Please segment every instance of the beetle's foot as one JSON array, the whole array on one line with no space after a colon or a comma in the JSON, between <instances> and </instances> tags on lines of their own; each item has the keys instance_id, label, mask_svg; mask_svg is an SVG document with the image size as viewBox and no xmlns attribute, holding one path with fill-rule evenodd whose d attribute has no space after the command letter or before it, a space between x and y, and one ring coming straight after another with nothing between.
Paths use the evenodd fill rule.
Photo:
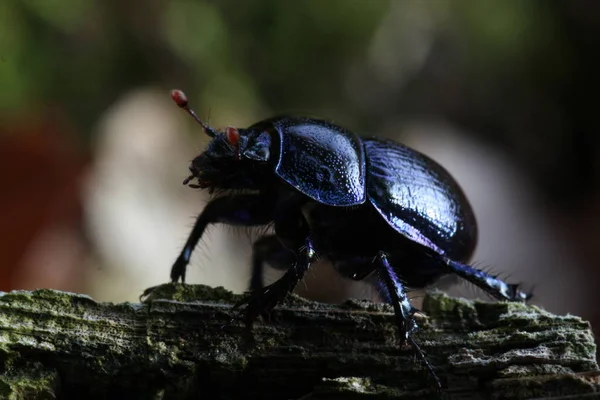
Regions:
<instances>
[{"instance_id":1,"label":"beetle's foot","mask_svg":"<svg viewBox=\"0 0 600 400\"><path fill-rule=\"evenodd\" d=\"M400 331L400 346L407 344L411 347L416 357L427 370L430 378L436 388L436 391L440 392L443 388L440 380L431 364L414 338L414 334L418 331L419 328L414 317L414 315L421 312L415 308L412 308L410 316L407 316L403 322L398 326Z\"/></svg>"},{"instance_id":2,"label":"beetle's foot","mask_svg":"<svg viewBox=\"0 0 600 400\"><path fill-rule=\"evenodd\" d=\"M256 319L260 316L264 319L268 318L272 310L284 299L288 292L286 285L282 284L281 280L261 289L250 292L250 294L235 305L233 309L237 309L245 305L243 318L245 323L248 327L251 327Z\"/></svg>"},{"instance_id":3,"label":"beetle's foot","mask_svg":"<svg viewBox=\"0 0 600 400\"><path fill-rule=\"evenodd\" d=\"M524 291L519 290L520 284L507 284L509 291L507 297L509 301L526 303L528 301L533 297L532 289L527 292L522 292Z\"/></svg>"},{"instance_id":4,"label":"beetle's foot","mask_svg":"<svg viewBox=\"0 0 600 400\"><path fill-rule=\"evenodd\" d=\"M408 342L410 338L413 334L417 332L418 326L415 319L412 314L406 317L403 321L398 324L400 335L400 345L403 346L407 342Z\"/></svg>"},{"instance_id":5,"label":"beetle's foot","mask_svg":"<svg viewBox=\"0 0 600 400\"><path fill-rule=\"evenodd\" d=\"M443 387L441 382L435 371L423 352L420 347L414 339L412 334L407 334L406 338L409 343L413 349L417 357L426 368L428 372L430 378L434 384L437 392L439 393L442 391Z\"/></svg>"},{"instance_id":6,"label":"beetle's foot","mask_svg":"<svg viewBox=\"0 0 600 400\"><path fill-rule=\"evenodd\" d=\"M173 265L171 269L170 277L172 282L175 283L181 281L181 283L185 283L186 271L189 260L185 259L182 253L176 260Z\"/></svg>"},{"instance_id":7,"label":"beetle's foot","mask_svg":"<svg viewBox=\"0 0 600 400\"><path fill-rule=\"evenodd\" d=\"M428 372L429 377L436 387L436 391L440 392L443 388L440 380L431 364L418 344L414 339L414 335L419 329L414 316L416 314L423 315L425 314L420 314L420 310L412 307L410 316L408 316L400 327L401 337L401 346L407 343L411 346L418 360L424 365Z\"/></svg>"}]
</instances>

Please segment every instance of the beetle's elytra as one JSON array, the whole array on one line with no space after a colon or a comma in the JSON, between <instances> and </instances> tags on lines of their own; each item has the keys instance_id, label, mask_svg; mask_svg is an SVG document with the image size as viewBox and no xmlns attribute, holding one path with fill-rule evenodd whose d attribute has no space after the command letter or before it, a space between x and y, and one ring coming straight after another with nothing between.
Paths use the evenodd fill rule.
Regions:
<instances>
[{"instance_id":1,"label":"beetle's elytra","mask_svg":"<svg viewBox=\"0 0 600 400\"><path fill-rule=\"evenodd\" d=\"M428 367L438 386L440 382L413 338L417 326L413 317L416 311L406 295L407 288L422 288L446 274L454 273L478 286L499 300L526 301L530 295L518 290L517 285L507 283L466 264L477 243L477 225L471 206L459 186L446 170L427 156L393 141L361 137L332 123L315 119L285 116L259 122L245 129L227 128L219 132L201 121L188 106L186 96L181 91L172 91L172 99L195 118L212 139L206 151L197 156L190 165L191 175L183 183L195 188L228 189L227 194L212 199L198 217L184 248L172 267L172 282L183 281L192 252L209 224L218 223L245 226L274 225L275 234L261 238L253 245L253 271L250 296L245 301L245 320L250 325L258 316L269 312L294 288L317 256L328 258L341 273L353 279L362 279L379 269L378 291L394 307L402 337L409 342ZM282 278L264 288L261 273L264 262L287 271Z\"/></svg>"}]
</instances>

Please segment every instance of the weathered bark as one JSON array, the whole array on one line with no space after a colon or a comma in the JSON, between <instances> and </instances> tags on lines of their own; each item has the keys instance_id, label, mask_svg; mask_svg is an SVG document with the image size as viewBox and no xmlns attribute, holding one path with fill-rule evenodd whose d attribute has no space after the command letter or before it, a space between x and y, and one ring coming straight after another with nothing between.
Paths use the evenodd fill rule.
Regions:
<instances>
[{"instance_id":1,"label":"weathered bark","mask_svg":"<svg viewBox=\"0 0 600 400\"><path fill-rule=\"evenodd\" d=\"M414 363L411 348L399 348L391 308L385 305L354 301L338 306L309 302L292 295L273 313L271 323L257 323L251 333L245 330L232 306L240 297L220 288L213 289L200 285L169 285L159 286L145 304L119 304L97 303L87 296L48 290L8 293L0 297L0 397L20 399L93 399L110 397L136 399L232 399L241 398L274 399L379 399L438 398L424 370ZM421 320L417 339L446 386L444 397L453 399L600 398L600 376L595 358L595 344L588 324L575 316L556 316L534 307L519 304L471 302L432 292L424 301L424 310L430 318Z\"/></svg>"}]
</instances>

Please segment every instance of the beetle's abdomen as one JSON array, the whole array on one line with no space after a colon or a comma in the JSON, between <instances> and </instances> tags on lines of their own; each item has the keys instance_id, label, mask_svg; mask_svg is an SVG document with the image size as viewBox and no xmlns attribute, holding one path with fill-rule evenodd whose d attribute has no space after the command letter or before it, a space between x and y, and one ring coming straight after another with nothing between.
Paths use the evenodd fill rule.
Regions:
<instances>
[{"instance_id":1,"label":"beetle's abdomen","mask_svg":"<svg viewBox=\"0 0 600 400\"><path fill-rule=\"evenodd\" d=\"M423 154L394 142L367 138L364 142L368 174L367 179L367 191L369 200L382 217L397 231L412 240L458 261L467 260L474 250L477 239L477 229L474 214L461 188L445 169Z\"/></svg>"},{"instance_id":2,"label":"beetle's abdomen","mask_svg":"<svg viewBox=\"0 0 600 400\"><path fill-rule=\"evenodd\" d=\"M280 140L280 151L279 160L275 169L276 174L288 183L307 196L323 204L334 206L350 206L364 203L366 199L364 150L360 140L356 135L341 128L323 121L300 118L292 118L286 117L272 121L279 134Z\"/></svg>"}]
</instances>

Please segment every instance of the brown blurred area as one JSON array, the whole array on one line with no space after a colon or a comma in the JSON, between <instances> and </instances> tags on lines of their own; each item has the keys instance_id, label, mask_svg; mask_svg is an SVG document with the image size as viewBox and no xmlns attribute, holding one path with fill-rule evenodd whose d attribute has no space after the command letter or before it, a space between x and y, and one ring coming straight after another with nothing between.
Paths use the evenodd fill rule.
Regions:
<instances>
[{"instance_id":1,"label":"brown blurred area","mask_svg":"<svg viewBox=\"0 0 600 400\"><path fill-rule=\"evenodd\" d=\"M75 138L68 134L68 124L55 117L34 116L14 125L2 126L0 152L0 179L3 189L0 205L0 291L15 288L33 289L39 286L61 289L86 288L82 285L84 256L89 247L85 239L81 187L89 159L72 145Z\"/></svg>"},{"instance_id":2,"label":"brown blurred area","mask_svg":"<svg viewBox=\"0 0 600 400\"><path fill-rule=\"evenodd\" d=\"M99 300L136 300L144 288L167 280L170 267L208 195L182 186L189 160L207 145L201 130L167 98L172 87L184 88L197 112L215 126L245 126L275 114L294 113L327 117L360 134L392 137L431 155L455 175L472 202L480 225L480 240L474 263L535 288L535 304L554 312L580 314L600 330L599 292L600 270L595 248L600 242L600 144L597 94L599 87L597 49L600 43L600 3L594 0L483 0L479 1L363 0L294 1L174 0L131 1L67 0L60 2L4 0L0 6L0 291L46 287L89 293ZM239 292L245 290L249 277L249 238L230 229L215 226L196 251L187 281L223 286ZM298 289L301 294L328 301L373 296L368 287L341 279L326 265L319 265ZM472 295L472 289L460 284L447 289L453 294ZM267 271L270 281L279 273Z\"/></svg>"}]
</instances>

